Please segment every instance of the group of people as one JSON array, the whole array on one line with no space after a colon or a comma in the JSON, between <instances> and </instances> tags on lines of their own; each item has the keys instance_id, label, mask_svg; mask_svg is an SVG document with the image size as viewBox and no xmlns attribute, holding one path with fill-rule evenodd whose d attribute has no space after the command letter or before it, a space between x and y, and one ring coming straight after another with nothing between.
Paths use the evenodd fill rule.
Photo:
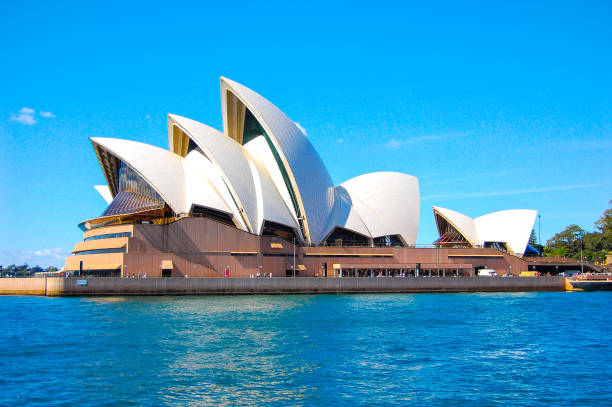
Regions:
<instances>
[{"instance_id":1,"label":"group of people","mask_svg":"<svg viewBox=\"0 0 612 407\"><path fill-rule=\"evenodd\" d=\"M381 271L380 270L376 277L378 278L393 277L401 278L405 278L407 274L406 272L401 272L394 275L386 275Z\"/></svg>"},{"instance_id":2,"label":"group of people","mask_svg":"<svg viewBox=\"0 0 612 407\"><path fill-rule=\"evenodd\" d=\"M132 274L127 273L122 277L126 278L147 278L147 273L143 274L140 272L137 273L139 274L130 273Z\"/></svg>"},{"instance_id":3,"label":"group of people","mask_svg":"<svg viewBox=\"0 0 612 407\"><path fill-rule=\"evenodd\" d=\"M272 273L262 273L258 272L255 274L250 274L250 278L272 278Z\"/></svg>"}]
</instances>

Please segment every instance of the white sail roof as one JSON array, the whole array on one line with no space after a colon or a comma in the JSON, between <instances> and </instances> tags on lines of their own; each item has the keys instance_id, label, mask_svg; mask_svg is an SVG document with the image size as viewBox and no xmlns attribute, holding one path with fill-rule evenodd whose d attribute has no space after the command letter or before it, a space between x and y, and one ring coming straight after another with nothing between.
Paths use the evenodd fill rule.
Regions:
<instances>
[{"instance_id":1,"label":"white sail roof","mask_svg":"<svg viewBox=\"0 0 612 407\"><path fill-rule=\"evenodd\" d=\"M507 210L490 213L474 219L480 245L484 245L485 242L505 242L508 249L514 253L522 255L525 251L537 214L536 210L519 209L515 210Z\"/></svg>"},{"instance_id":2,"label":"white sail roof","mask_svg":"<svg viewBox=\"0 0 612 407\"><path fill-rule=\"evenodd\" d=\"M293 206L289 192L285 185L281 171L277 165L271 149L263 136L257 136L242 146L247 150L248 154L261 164L266 170L273 184L276 188L282 199L296 222L298 217Z\"/></svg>"},{"instance_id":3,"label":"white sail roof","mask_svg":"<svg viewBox=\"0 0 612 407\"><path fill-rule=\"evenodd\" d=\"M342 228L369 238L398 234L406 245L416 244L419 212L419 188L417 179L406 174L385 172L361 175L335 188L321 159L301 128L269 101L244 86L225 78L221 78L222 105L224 133L191 119L175 115L168 114L168 131L169 151L145 144L126 140L97 138L91 139L107 180L107 187L96 187L107 200L118 194L120 162L126 163L151 185L177 214L186 214L196 205L231 214L238 228L256 234L262 234L265 222L271 222L291 228L302 242L318 245L336 228Z\"/></svg>"},{"instance_id":4,"label":"white sail roof","mask_svg":"<svg viewBox=\"0 0 612 407\"><path fill-rule=\"evenodd\" d=\"M261 234L263 225L266 220L290 227L296 231L298 236L301 238L298 224L296 220L285 204L264 166L254 158L248 157L249 162L253 176L253 181L256 191L258 214L254 233Z\"/></svg>"},{"instance_id":5,"label":"white sail roof","mask_svg":"<svg viewBox=\"0 0 612 407\"><path fill-rule=\"evenodd\" d=\"M185 213L185 187L182 157L169 151L148 144L127 140L112 138L90 138L96 150L101 149L127 164L152 186L156 191L177 214ZM107 180L116 178L116 174L109 174L110 169L101 162Z\"/></svg>"},{"instance_id":6,"label":"white sail roof","mask_svg":"<svg viewBox=\"0 0 612 407\"><path fill-rule=\"evenodd\" d=\"M441 216L446 220L474 246L483 246L488 242L500 242L505 243L507 248L515 254L522 255L525 251L537 213L537 211L524 209L511 210L507 210L490 213L473 219L463 214L445 208L433 207L435 216Z\"/></svg>"},{"instance_id":7,"label":"white sail roof","mask_svg":"<svg viewBox=\"0 0 612 407\"><path fill-rule=\"evenodd\" d=\"M231 214L233 212L226 201L231 198L228 196L222 197L222 193L218 189L221 183L212 180L220 178L216 168L206 157L197 150L193 150L186 155L183 162L186 190L186 213L190 210L193 204L213 209Z\"/></svg>"},{"instance_id":8,"label":"white sail roof","mask_svg":"<svg viewBox=\"0 0 612 407\"><path fill-rule=\"evenodd\" d=\"M325 236L334 205L335 193L331 178L320 157L308 139L292 120L265 98L248 88L231 80L221 77L221 89L224 129L228 136L230 126L228 108L228 92L237 97L256 118L265 130L282 162L281 171L286 171L290 184L288 188L294 191L303 222L305 238L314 244L318 244ZM282 188L277 184L279 192Z\"/></svg>"},{"instance_id":9,"label":"white sail roof","mask_svg":"<svg viewBox=\"0 0 612 407\"><path fill-rule=\"evenodd\" d=\"M113 198L112 194L108 186L109 185L94 185L94 187L99 194L103 197L107 204L109 204L112 202Z\"/></svg>"},{"instance_id":10,"label":"white sail roof","mask_svg":"<svg viewBox=\"0 0 612 407\"><path fill-rule=\"evenodd\" d=\"M418 179L407 174L392 172L375 172L353 178L341 184L351 197L353 207L360 216L372 237L379 237L389 235L399 235L407 245L415 245L417 240L420 204Z\"/></svg>"},{"instance_id":11,"label":"white sail roof","mask_svg":"<svg viewBox=\"0 0 612 407\"><path fill-rule=\"evenodd\" d=\"M479 245L478 237L473 219L461 213L449 209L433 206L434 216L440 216L453 226L471 245ZM440 227L439 223L437 226Z\"/></svg>"},{"instance_id":12,"label":"white sail roof","mask_svg":"<svg viewBox=\"0 0 612 407\"><path fill-rule=\"evenodd\" d=\"M369 230L354 206L351 196L343 186L338 186L335 190L336 197L335 197L333 214L327 229L326 237L333 233L335 228L340 227L369 238L373 237L372 236Z\"/></svg>"},{"instance_id":13,"label":"white sail roof","mask_svg":"<svg viewBox=\"0 0 612 407\"><path fill-rule=\"evenodd\" d=\"M253 225L257 218L257 204L254 185L252 181L253 178L249 164L245 156L243 147L235 141L225 136L220 132L194 120L175 115L168 114L169 128L174 125L180 128L200 147L204 154L218 169L230 192L238 212L236 216L242 219L248 231L255 233L256 229Z\"/></svg>"}]
</instances>

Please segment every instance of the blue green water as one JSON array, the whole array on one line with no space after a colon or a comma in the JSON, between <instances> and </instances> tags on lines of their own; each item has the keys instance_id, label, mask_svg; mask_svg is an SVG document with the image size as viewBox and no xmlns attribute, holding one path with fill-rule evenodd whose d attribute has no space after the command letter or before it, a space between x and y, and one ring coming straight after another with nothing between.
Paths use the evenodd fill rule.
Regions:
<instances>
[{"instance_id":1,"label":"blue green water","mask_svg":"<svg viewBox=\"0 0 612 407\"><path fill-rule=\"evenodd\" d=\"M612 293L444 294L273 296L129 297L105 298L0 297L0 406L23 405L65 406L136 405L346 405L559 406L612 405Z\"/></svg>"}]
</instances>

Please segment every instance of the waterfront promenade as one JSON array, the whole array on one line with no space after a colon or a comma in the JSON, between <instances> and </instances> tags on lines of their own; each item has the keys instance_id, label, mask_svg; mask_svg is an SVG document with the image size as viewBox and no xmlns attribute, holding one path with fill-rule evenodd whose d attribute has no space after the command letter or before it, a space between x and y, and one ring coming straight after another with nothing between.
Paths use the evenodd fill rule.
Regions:
<instances>
[{"instance_id":1,"label":"waterfront promenade","mask_svg":"<svg viewBox=\"0 0 612 407\"><path fill-rule=\"evenodd\" d=\"M386 293L485 292L566 291L565 278L552 276L535 278L441 277L393 278L311 278L307 277L291 278L148 278L141 279L100 277L82 278L75 277L67 278L58 277L36 278L8 278L0 279L0 294L7 295L85 296L108 295L147 295L268 294Z\"/></svg>"}]
</instances>

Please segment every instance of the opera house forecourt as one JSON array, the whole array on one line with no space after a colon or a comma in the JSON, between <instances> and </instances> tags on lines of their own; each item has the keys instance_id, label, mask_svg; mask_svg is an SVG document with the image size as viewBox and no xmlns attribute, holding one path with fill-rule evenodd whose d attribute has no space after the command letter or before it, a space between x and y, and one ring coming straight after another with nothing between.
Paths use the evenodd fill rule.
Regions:
<instances>
[{"instance_id":1,"label":"opera house forecourt","mask_svg":"<svg viewBox=\"0 0 612 407\"><path fill-rule=\"evenodd\" d=\"M522 259L535 218L535 211L523 210L498 212L474 219L447 209L433 207L440 238L430 247L416 247L420 204L418 179L410 175L396 172L378 172L361 175L335 186L323 162L301 128L269 101L249 88L226 78L220 78L223 132L179 115L168 114L168 150L138 142L112 138L92 138L91 142L107 183L95 187L109 205L101 215L83 222L84 240L76 244L72 255L66 259L66 270L89 276L154 277L280 277L288 276L341 277L432 275L473 275L480 268L493 268L500 274L515 274L528 269L527 262Z\"/></svg>"}]
</instances>

